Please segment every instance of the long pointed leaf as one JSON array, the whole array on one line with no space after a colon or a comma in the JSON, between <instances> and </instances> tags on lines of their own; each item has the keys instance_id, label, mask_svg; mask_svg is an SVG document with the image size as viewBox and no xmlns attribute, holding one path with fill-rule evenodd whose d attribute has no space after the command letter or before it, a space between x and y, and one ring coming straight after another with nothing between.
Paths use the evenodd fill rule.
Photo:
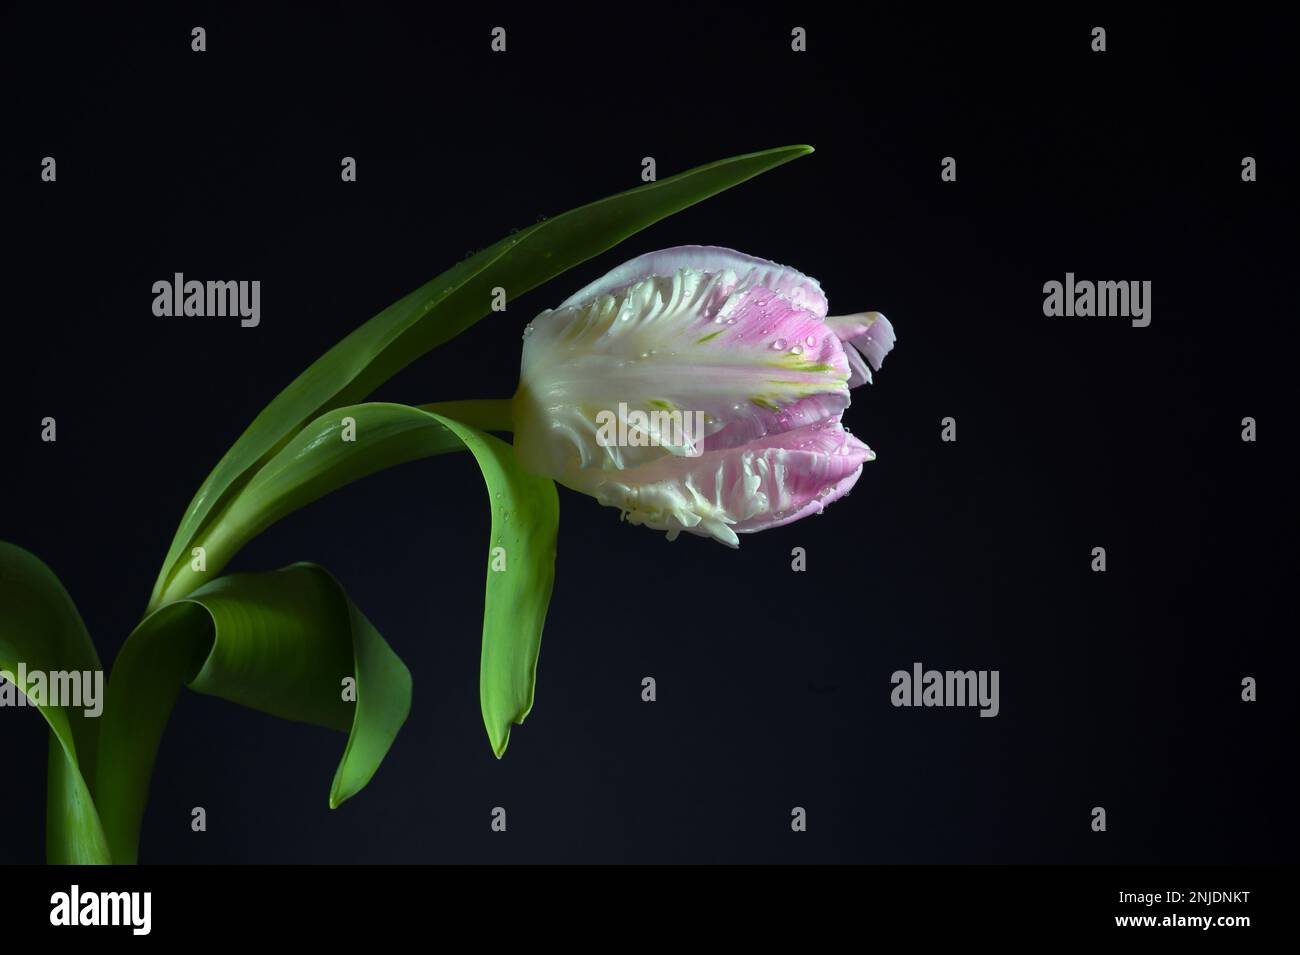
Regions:
<instances>
[{"instance_id":1,"label":"long pointed leaf","mask_svg":"<svg viewBox=\"0 0 1300 955\"><path fill-rule=\"evenodd\" d=\"M21 662L28 673L100 672L100 662L81 617L60 581L42 561L18 546L0 540L0 667L18 679ZM47 791L47 860L52 863L109 863L110 855L101 822L86 781L93 772L97 726L84 707L51 706L48 699L38 708L51 730ZM31 681L17 689L29 695Z\"/></svg>"},{"instance_id":2,"label":"long pointed leaf","mask_svg":"<svg viewBox=\"0 0 1300 955\"><path fill-rule=\"evenodd\" d=\"M332 808L359 791L376 771L410 710L411 676L404 665L328 572L313 564L296 564L271 573L230 575L212 582L182 600L164 606L141 622L122 648L112 671L102 723L99 758L94 790L115 862L136 862L140 827L155 757L168 718L182 685L283 718L333 728L350 734L328 796ZM355 703L344 698L344 678L355 679Z\"/></svg>"},{"instance_id":3,"label":"long pointed leaf","mask_svg":"<svg viewBox=\"0 0 1300 955\"><path fill-rule=\"evenodd\" d=\"M259 469L255 476L232 495L231 502L194 543L204 548L205 571L187 570L187 579L198 581L213 580L248 541L286 515L352 482L400 463L466 449L461 439L438 419L410 406L386 403L370 403L340 407L315 419Z\"/></svg>"},{"instance_id":4,"label":"long pointed leaf","mask_svg":"<svg viewBox=\"0 0 1300 955\"><path fill-rule=\"evenodd\" d=\"M384 310L344 339L300 375L263 410L217 465L186 510L153 590L150 610L186 593L202 582L188 574L190 552L205 528L238 488L251 479L254 471L323 410L358 401L413 360L473 324L488 312L493 287L503 287L511 299L609 248L655 222L770 169L812 151L808 146L790 146L726 159L586 205L527 228L474 255Z\"/></svg>"},{"instance_id":5,"label":"long pointed leaf","mask_svg":"<svg viewBox=\"0 0 1300 955\"><path fill-rule=\"evenodd\" d=\"M558 519L558 498L553 481L525 473L509 444L448 416L401 404L370 403L339 408L316 419L260 469L253 479L238 491L201 541L206 553L206 575L215 576L248 540L287 514L352 481L406 461L466 448L474 455L487 484L492 512L491 540L489 545L480 682L481 707L493 752L504 754L512 723L521 723L531 709L541 635L552 589ZM455 501L463 495L446 492Z\"/></svg>"},{"instance_id":6,"label":"long pointed leaf","mask_svg":"<svg viewBox=\"0 0 1300 955\"><path fill-rule=\"evenodd\" d=\"M503 441L451 419L434 415L460 436L477 460L488 489L492 510L480 672L480 700L483 718L494 753L501 758L509 742L511 723L522 724L533 706L540 641L553 586L559 515L558 495L553 481L524 472L512 448Z\"/></svg>"}]
</instances>

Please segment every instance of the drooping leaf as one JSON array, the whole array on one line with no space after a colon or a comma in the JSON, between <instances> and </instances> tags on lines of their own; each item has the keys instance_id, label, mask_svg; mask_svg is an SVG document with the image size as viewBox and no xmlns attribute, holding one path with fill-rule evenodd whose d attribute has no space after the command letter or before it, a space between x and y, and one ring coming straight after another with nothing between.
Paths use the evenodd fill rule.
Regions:
<instances>
[{"instance_id":1,"label":"drooping leaf","mask_svg":"<svg viewBox=\"0 0 1300 955\"><path fill-rule=\"evenodd\" d=\"M206 574L215 577L244 544L280 518L350 482L407 461L466 448L475 456L488 488L493 525L489 547L480 682L483 717L494 752L500 757L508 743L510 723L521 723L531 709L541 634L552 589L558 519L558 496L552 481L523 472L510 445L462 421L422 408L386 403L368 403L335 409L310 423L239 489L200 542L206 551ZM504 411L495 418L482 410L500 402L439 406L488 425L507 426ZM460 506L464 492L441 490L452 506Z\"/></svg>"},{"instance_id":2,"label":"drooping leaf","mask_svg":"<svg viewBox=\"0 0 1300 955\"><path fill-rule=\"evenodd\" d=\"M812 151L808 146L791 146L729 158L586 205L527 228L474 255L392 305L342 340L298 377L265 408L219 462L186 510L153 590L150 610L186 593L202 582L188 573L191 550L232 496L271 456L321 412L359 400L413 360L472 325L489 311L492 289L500 286L511 299L600 253L655 222L770 169Z\"/></svg>"},{"instance_id":3,"label":"drooping leaf","mask_svg":"<svg viewBox=\"0 0 1300 955\"><path fill-rule=\"evenodd\" d=\"M450 419L435 415L463 440L477 460L488 489L492 512L480 671L480 700L483 718L494 753L500 758L508 745L511 723L521 724L532 709L541 636L553 587L559 516L558 495L553 481L524 472L512 448L503 441Z\"/></svg>"},{"instance_id":4,"label":"drooping leaf","mask_svg":"<svg viewBox=\"0 0 1300 955\"><path fill-rule=\"evenodd\" d=\"M18 546L0 540L0 668L18 680L21 668L29 674L75 673L92 674L101 670L100 661L77 609L57 577L42 561ZM51 729L47 789L46 860L56 864L110 863L108 843L88 785L95 765L97 726L94 717L85 715L89 706L63 706L50 703L48 683L39 710ZM34 682L29 678L16 688L30 697Z\"/></svg>"},{"instance_id":5,"label":"drooping leaf","mask_svg":"<svg viewBox=\"0 0 1300 955\"><path fill-rule=\"evenodd\" d=\"M195 542L205 550L205 571L187 570L187 577L199 582L216 578L234 555L249 541L277 521L309 503L359 479L401 463L466 449L460 438L436 418L409 406L386 403L369 403L338 408L314 419L263 465L249 481L234 492L229 503Z\"/></svg>"},{"instance_id":6,"label":"drooping leaf","mask_svg":"<svg viewBox=\"0 0 1300 955\"><path fill-rule=\"evenodd\" d=\"M330 806L336 806L360 790L372 777L410 711L411 677L405 666L328 572L314 564L297 564L269 573L232 575L212 581L181 600L167 604L141 622L126 641L111 673L101 728L99 756L93 787L114 861L136 862L139 833L153 765L166 723L182 685L283 718L329 727L350 734L330 790ZM346 678L354 679L354 701L344 698Z\"/></svg>"}]
</instances>

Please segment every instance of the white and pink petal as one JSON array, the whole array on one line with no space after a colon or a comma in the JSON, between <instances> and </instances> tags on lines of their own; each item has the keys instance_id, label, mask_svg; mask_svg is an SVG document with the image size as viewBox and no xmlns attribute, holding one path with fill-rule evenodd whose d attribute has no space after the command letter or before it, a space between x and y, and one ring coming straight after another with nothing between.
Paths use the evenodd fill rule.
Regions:
<instances>
[{"instance_id":1,"label":"white and pink petal","mask_svg":"<svg viewBox=\"0 0 1300 955\"><path fill-rule=\"evenodd\" d=\"M569 475L564 483L593 496L603 504L620 509L624 520L667 532L670 540L683 531L713 538L732 547L738 546L738 535L778 526L819 511L849 491L860 475L864 463L875 458L870 449L843 429L838 421L829 421L768 437L745 446L692 458L664 457L641 467L616 473L585 471Z\"/></svg>"},{"instance_id":2,"label":"white and pink petal","mask_svg":"<svg viewBox=\"0 0 1300 955\"><path fill-rule=\"evenodd\" d=\"M844 316L831 316L826 319L826 323L844 343L851 371L848 383L850 388L872 381L871 370L879 370L886 356L892 349L896 341L896 335L892 325L884 315L878 312L867 312Z\"/></svg>"},{"instance_id":3,"label":"white and pink petal","mask_svg":"<svg viewBox=\"0 0 1300 955\"><path fill-rule=\"evenodd\" d=\"M682 268L668 276L648 276L608 294L539 315L526 332L516 416L524 422L545 422L562 444L541 454L526 437L520 454L541 473L553 473L564 462L615 468L632 467L666 453L688 456L700 448L669 443L666 447L609 449L597 446L592 426L596 415L624 407L646 413L661 411L703 415L705 449L739 445L775 430L796 427L842 412L848 405L849 361L841 344L819 316L793 304L788 297L761 284L742 284L733 271L707 273Z\"/></svg>"},{"instance_id":4,"label":"white and pink petal","mask_svg":"<svg viewBox=\"0 0 1300 955\"><path fill-rule=\"evenodd\" d=\"M585 304L598 296L613 294L639 281L653 276L668 277L681 270L709 273L734 273L737 281L766 288L784 295L795 305L824 318L827 312L827 299L817 280L789 267L764 259L747 255L725 247L692 245L676 247L644 254L626 262L569 297L559 308Z\"/></svg>"}]
</instances>

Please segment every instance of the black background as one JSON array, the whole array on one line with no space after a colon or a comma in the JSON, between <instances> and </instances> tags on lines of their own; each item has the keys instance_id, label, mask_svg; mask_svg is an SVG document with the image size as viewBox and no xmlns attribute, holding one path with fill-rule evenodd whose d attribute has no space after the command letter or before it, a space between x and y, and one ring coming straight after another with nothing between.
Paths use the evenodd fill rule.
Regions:
<instances>
[{"instance_id":1,"label":"black background","mask_svg":"<svg viewBox=\"0 0 1300 955\"><path fill-rule=\"evenodd\" d=\"M1252 18L1140 22L1117 14L982 16L851 14L847 7L663 4L462 13L360 3L307 8L7 9L0 20L4 312L0 343L0 536L36 552L68 586L107 663L139 617L177 521L202 478L258 411L315 357L383 306L512 228L638 184L642 157L654 156L660 177L727 155L805 141L817 152L671 218L523 298L396 376L376 397L414 403L512 393L525 321L633 254L685 243L720 244L792 265L821 279L835 314L876 308L891 316L900 340L873 386L858 390L845 422L878 452L852 495L820 517L744 539L739 551L620 524L616 512L563 491L559 565L532 714L497 762L480 721L477 687L487 509L481 481L468 455L417 462L368 479L287 518L244 550L230 570L265 569L309 559L330 568L415 674L412 715L370 787L335 812L325 803L342 736L184 694L159 752L140 855L144 862L505 861L1276 862L1296 859L1295 332L1292 79L1280 25ZM42 859L46 731L35 710L0 711L2 861ZM153 317L151 284L179 271L196 278L262 280L262 323ZM912 665L1001 670L1001 711L891 708L889 675ZM1154 321L1044 318L1041 285L1070 271L1082 278L1152 281ZM340 157L357 157L359 182L340 182ZM509 832L489 831L491 807L508 809ZM808 28L808 53L790 52L792 26ZM495 25L508 28L508 54L488 50ZM1259 702L1239 700L1244 675L1259 679ZM58 418L57 444L39 441L43 416ZM941 157L957 157L958 182L940 182ZM58 183L39 181L44 155L57 157ZM1094 25L1108 28L1108 52L1089 51ZM944 415L958 419L957 443L938 440ZM1107 547L1109 571L1090 572L1092 547ZM192 806L207 808L208 832L190 832ZM192 26L206 27L208 52L190 52ZM794 805L808 809L808 832L790 832ZM1259 160L1259 182L1240 181L1245 155ZM1259 420L1259 442L1240 441L1245 415ZM807 548L808 572L790 571L793 546ZM657 678L658 702L640 702L645 675ZM1089 830L1096 805L1108 809L1108 832Z\"/></svg>"}]
</instances>

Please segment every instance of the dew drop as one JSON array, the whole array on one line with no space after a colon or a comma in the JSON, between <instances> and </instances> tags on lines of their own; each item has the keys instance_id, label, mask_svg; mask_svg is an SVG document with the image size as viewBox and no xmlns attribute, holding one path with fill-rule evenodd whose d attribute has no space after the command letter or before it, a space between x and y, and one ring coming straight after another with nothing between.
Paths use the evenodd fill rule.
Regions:
<instances>
[{"instance_id":1,"label":"dew drop","mask_svg":"<svg viewBox=\"0 0 1300 955\"><path fill-rule=\"evenodd\" d=\"M779 338L773 342L772 347L775 350L783 350L787 347L787 343L785 339Z\"/></svg>"}]
</instances>

